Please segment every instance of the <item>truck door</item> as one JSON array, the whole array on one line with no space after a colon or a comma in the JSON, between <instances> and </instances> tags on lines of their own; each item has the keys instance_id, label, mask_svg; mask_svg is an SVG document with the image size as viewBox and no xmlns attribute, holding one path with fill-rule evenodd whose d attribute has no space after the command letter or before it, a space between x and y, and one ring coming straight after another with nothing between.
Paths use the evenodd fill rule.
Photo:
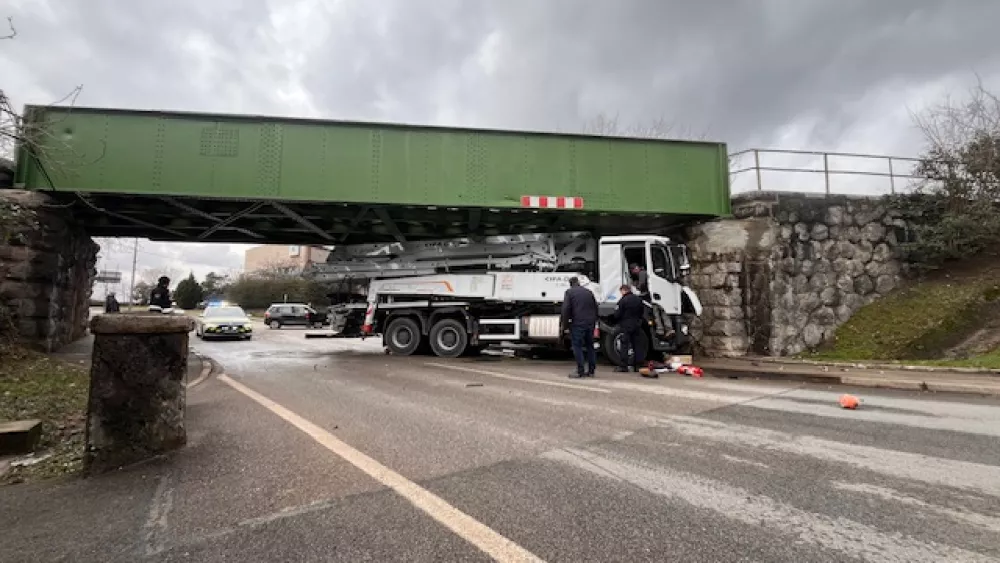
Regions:
<instances>
[{"instance_id":1,"label":"truck door","mask_svg":"<svg viewBox=\"0 0 1000 563\"><path fill-rule=\"evenodd\" d=\"M627 278L623 268L624 258L621 244L613 243L600 244L599 259L599 280L601 288L601 297L600 302L616 302L620 295L619 288Z\"/></svg>"},{"instance_id":2,"label":"truck door","mask_svg":"<svg viewBox=\"0 0 1000 563\"><path fill-rule=\"evenodd\" d=\"M651 266L647 272L648 278L649 291L654 302L662 307L666 314L681 314L681 296L680 273L676 265L671 258L671 254L665 246L655 243L647 243L647 251L649 255L648 262Z\"/></svg>"}]
</instances>

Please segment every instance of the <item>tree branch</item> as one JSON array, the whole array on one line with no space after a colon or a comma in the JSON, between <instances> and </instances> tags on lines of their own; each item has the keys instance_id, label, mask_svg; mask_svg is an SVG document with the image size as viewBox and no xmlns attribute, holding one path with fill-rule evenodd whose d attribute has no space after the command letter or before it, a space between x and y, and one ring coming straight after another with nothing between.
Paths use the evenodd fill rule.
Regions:
<instances>
[{"instance_id":1,"label":"tree branch","mask_svg":"<svg viewBox=\"0 0 1000 563\"><path fill-rule=\"evenodd\" d=\"M6 35L0 36L0 40L9 39L14 39L17 35L17 31L13 23L13 16L8 16L7 20L10 32L10 33Z\"/></svg>"}]
</instances>

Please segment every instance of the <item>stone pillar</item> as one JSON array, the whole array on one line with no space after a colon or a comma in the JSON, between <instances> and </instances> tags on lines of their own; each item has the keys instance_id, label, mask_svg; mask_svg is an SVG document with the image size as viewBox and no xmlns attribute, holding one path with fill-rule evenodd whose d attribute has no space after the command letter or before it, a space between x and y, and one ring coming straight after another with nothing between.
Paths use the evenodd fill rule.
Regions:
<instances>
[{"instance_id":1,"label":"stone pillar","mask_svg":"<svg viewBox=\"0 0 1000 563\"><path fill-rule=\"evenodd\" d=\"M91 321L90 328L95 337L92 362L88 411L86 464L89 471L101 472L138 462L181 447L186 443L184 416L186 394L185 385L190 332L194 327L194 320L185 316L161 315L132 315L114 314L97 316Z\"/></svg>"},{"instance_id":2,"label":"stone pillar","mask_svg":"<svg viewBox=\"0 0 1000 563\"><path fill-rule=\"evenodd\" d=\"M690 228L687 233L692 265L690 284L702 300L703 314L692 325L692 333L696 340L699 353L709 356L742 356L748 354L765 354L770 331L769 305L760 297L769 293L769 259L775 235L773 223L767 219L728 219L706 223Z\"/></svg>"},{"instance_id":3,"label":"stone pillar","mask_svg":"<svg viewBox=\"0 0 1000 563\"><path fill-rule=\"evenodd\" d=\"M23 224L15 225L7 240L0 240L0 321L4 321L3 329L14 328L13 335L23 343L47 352L53 351L85 335L98 247L81 226L72 219L72 209L55 203L46 195L30 191L1 189L0 204L25 210Z\"/></svg>"}]
</instances>

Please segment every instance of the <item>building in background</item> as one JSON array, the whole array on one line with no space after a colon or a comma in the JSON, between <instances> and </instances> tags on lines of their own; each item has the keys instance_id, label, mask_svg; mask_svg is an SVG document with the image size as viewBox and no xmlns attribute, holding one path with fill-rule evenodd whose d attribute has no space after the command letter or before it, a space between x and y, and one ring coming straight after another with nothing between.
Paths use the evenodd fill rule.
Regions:
<instances>
[{"instance_id":1,"label":"building in background","mask_svg":"<svg viewBox=\"0 0 1000 563\"><path fill-rule=\"evenodd\" d=\"M292 272L299 272L311 264L325 262L330 251L320 246L263 245L249 249L245 252L244 265L244 271L248 273L271 269L286 269Z\"/></svg>"}]
</instances>

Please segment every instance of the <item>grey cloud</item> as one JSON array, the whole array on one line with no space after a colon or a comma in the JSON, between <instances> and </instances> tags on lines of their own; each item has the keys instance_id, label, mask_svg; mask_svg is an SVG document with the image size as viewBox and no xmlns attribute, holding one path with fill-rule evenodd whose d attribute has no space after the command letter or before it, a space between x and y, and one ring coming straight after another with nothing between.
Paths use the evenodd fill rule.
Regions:
<instances>
[{"instance_id":1,"label":"grey cloud","mask_svg":"<svg viewBox=\"0 0 1000 563\"><path fill-rule=\"evenodd\" d=\"M240 19L239 13L268 13L265 0L253 0L239 4L232 2L138 2L125 4L111 0L87 0L78 2L51 2L53 22L45 11L33 9L33 3L25 3L12 14L19 32L17 40L5 43L3 56L8 64L19 63L30 70L36 85L57 99L74 85L83 84L85 88L80 102L87 105L115 105L137 108L169 108L199 110L224 110L225 100L218 94L228 85L239 84L246 78L245 67L253 65L256 46L260 45L257 21ZM204 34L224 56L223 63L212 69L209 85L200 83L193 75L199 56L184 51L185 42L194 34ZM268 97L266 92L251 91L251 105L261 105ZM6 86L12 96L18 96L17 87ZM45 103L50 100L23 100L32 103Z\"/></svg>"},{"instance_id":2,"label":"grey cloud","mask_svg":"<svg viewBox=\"0 0 1000 563\"><path fill-rule=\"evenodd\" d=\"M60 2L51 22L28 1L14 10L21 34L0 56L30 70L34 85L57 96L78 82L86 84L81 104L287 114L295 111L280 102L276 91L300 82L318 113L328 117L433 122L442 118L468 125L539 129L575 129L599 112L619 114L624 122L661 118L678 123L679 130L728 141L733 147L774 144L776 131L786 124L821 116L806 142L816 149L838 144L859 118L855 104L873 90L906 87L954 75L969 78L975 70L990 78L1000 75L1000 46L993 39L992 23L1000 18L1000 4L989 0L906 0L822 2L762 1L604 0L388 0L381 2L274 2L196 1L119 3L112 0ZM492 32L500 38L496 69L490 74L476 67L475 58ZM194 32L202 35L220 55L206 60L183 47ZM281 51L302 42L309 44L289 59ZM274 18L284 12L291 20L279 29Z\"/></svg>"},{"instance_id":3,"label":"grey cloud","mask_svg":"<svg viewBox=\"0 0 1000 563\"><path fill-rule=\"evenodd\" d=\"M243 251L250 246L201 243L162 243L140 240L136 266L137 278L141 278L143 272L167 272L185 277L191 272L200 280L209 272L226 274L243 268ZM98 268L121 271L127 284L131 274L133 255L133 240L100 239L96 241L101 245Z\"/></svg>"},{"instance_id":4,"label":"grey cloud","mask_svg":"<svg viewBox=\"0 0 1000 563\"><path fill-rule=\"evenodd\" d=\"M374 117L382 119L393 118L404 121L428 121L438 111L440 82L450 76L458 74L465 59L473 53L489 31L489 3L482 1L441 0L430 3L404 0L391 0L377 3L357 3L340 15L342 19L338 27L311 59L305 84L326 114L342 117ZM396 109L386 112L380 109L383 104Z\"/></svg>"},{"instance_id":5,"label":"grey cloud","mask_svg":"<svg viewBox=\"0 0 1000 563\"><path fill-rule=\"evenodd\" d=\"M554 114L561 122L585 119L585 110L619 111L625 118L639 120L662 115L693 131L704 130L732 144L768 144L778 126L815 113L827 117L814 142L819 146L834 144L837 136L853 119L840 111L844 104L861 99L869 90L929 80L959 70L997 73L1000 48L992 38L992 23L1000 16L1000 4L988 1L942 2L931 1L839 2L696 2L655 0L614 2L566 0L559 2L532 2L546 8L530 11L524 2L508 3L503 26L513 53L505 61L506 95L494 98L489 109L513 121L523 114L534 124ZM580 108L581 96L593 91L606 91L601 107ZM557 103L547 105L538 101L555 92Z\"/></svg>"},{"instance_id":6,"label":"grey cloud","mask_svg":"<svg viewBox=\"0 0 1000 563\"><path fill-rule=\"evenodd\" d=\"M879 152L913 154L921 143L901 106L934 102L920 97L922 89L944 85L960 92L978 72L991 87L1000 88L1000 44L994 38L1000 3L993 0L757 0L400 0L327 2L322 0L192 0L125 2L114 0L15 0L10 9L21 35L0 45L3 89L19 103L51 101L23 97L43 95L55 100L80 82L86 87L78 103L89 105L295 115L312 112L327 117L511 128L575 130L598 113L618 114L624 123L662 118L676 123L679 132L727 141L731 148L785 145L784 130L802 130L790 148L829 149L860 145ZM496 38L495 68L485 69L476 62L492 38ZM192 37L200 37L213 55L204 55L186 48ZM280 90L300 91L301 101L283 102Z\"/></svg>"}]
</instances>

